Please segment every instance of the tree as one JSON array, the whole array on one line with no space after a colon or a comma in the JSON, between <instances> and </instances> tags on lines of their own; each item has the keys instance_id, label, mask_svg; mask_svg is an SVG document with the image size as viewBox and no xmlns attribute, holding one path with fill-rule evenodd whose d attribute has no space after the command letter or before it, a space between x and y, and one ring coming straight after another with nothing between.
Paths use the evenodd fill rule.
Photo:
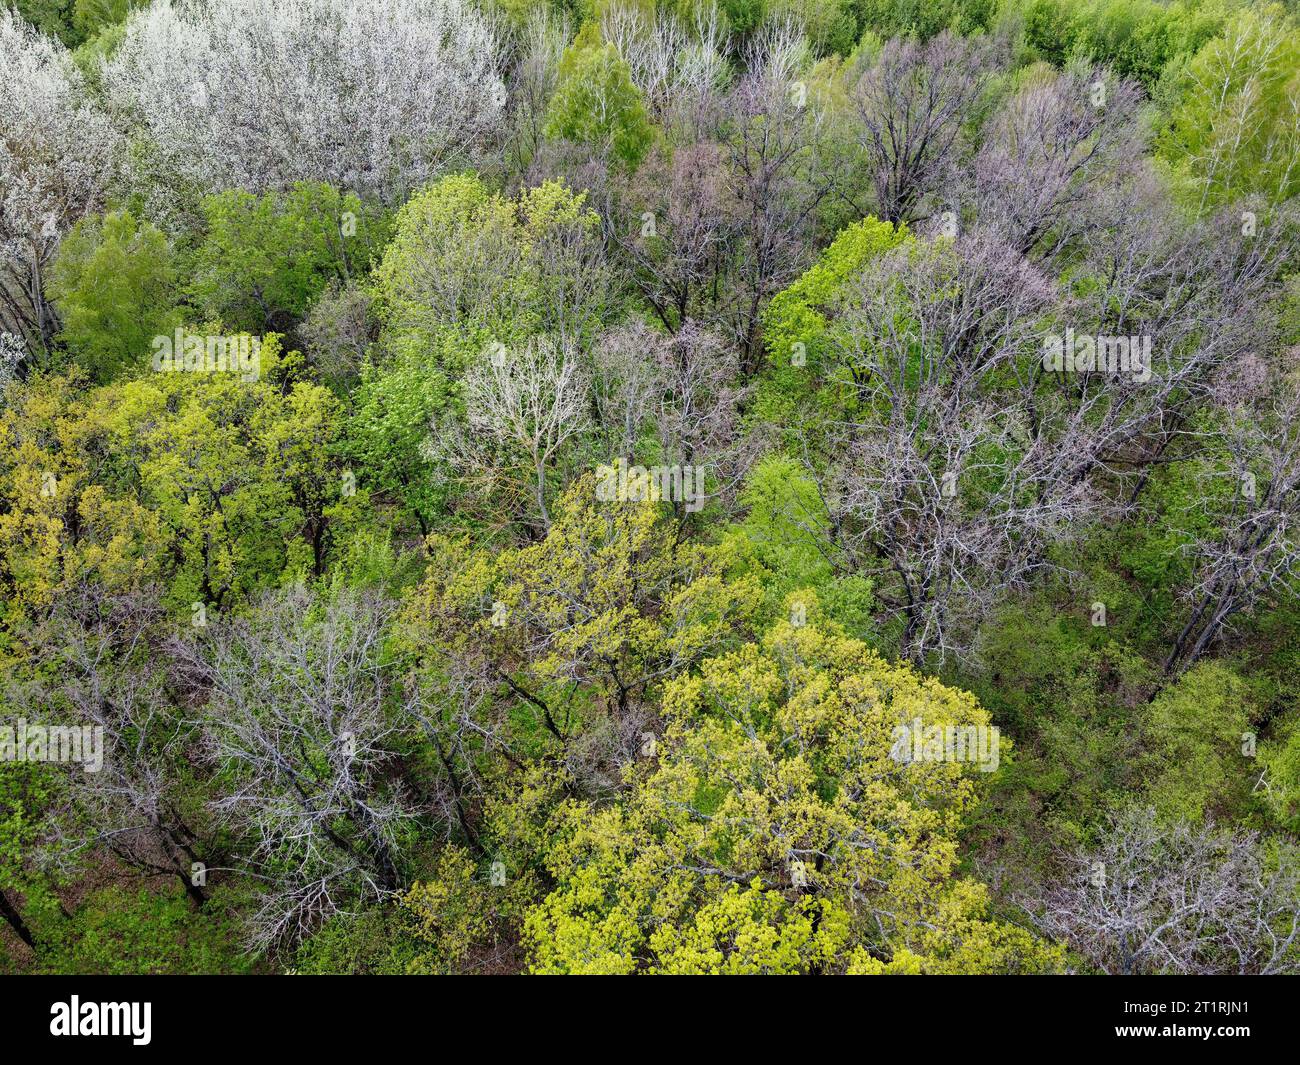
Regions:
<instances>
[{"instance_id":1,"label":"tree","mask_svg":"<svg viewBox=\"0 0 1300 1065\"><path fill-rule=\"evenodd\" d=\"M42 375L11 387L0 433L0 583L4 608L1 616L7 653L21 658L25 649L44 643L35 624L48 616L60 600L84 581L99 581L116 592L137 591L158 579L162 537L156 515L129 492L113 492L116 472L96 462L111 434L109 423L113 403L99 404L81 391L81 380L74 376ZM96 483L96 471L109 484ZM98 397L113 395L106 389Z\"/></svg>"},{"instance_id":2,"label":"tree","mask_svg":"<svg viewBox=\"0 0 1300 1065\"><path fill-rule=\"evenodd\" d=\"M1253 193L1278 203L1300 192L1300 33L1278 5L1242 9L1229 22L1222 35L1206 44L1187 67L1161 151L1186 177L1193 201L1202 211Z\"/></svg>"},{"instance_id":3,"label":"tree","mask_svg":"<svg viewBox=\"0 0 1300 1065\"><path fill-rule=\"evenodd\" d=\"M823 112L806 96L807 84L801 81L809 61L807 43L788 23L772 25L753 37L745 55L746 76L740 79L724 101L722 132L739 205L741 228L736 286L725 314L727 328L739 350L742 373L748 380L762 366L761 319L769 299L794 279L805 264L806 247L818 207L835 183L819 152Z\"/></svg>"},{"instance_id":4,"label":"tree","mask_svg":"<svg viewBox=\"0 0 1300 1065\"><path fill-rule=\"evenodd\" d=\"M349 433L348 451L367 472L366 482L378 494L403 502L426 534L436 513L457 499L456 467L443 460L457 457L439 445L445 432L465 429L458 387L469 368L547 336L566 351L584 353L619 303L605 258L599 217L586 206L585 194L575 194L559 182L547 182L508 198L493 193L474 175L457 175L440 180L415 196L396 214L394 236L374 274L375 315L382 327L376 357L363 371ZM486 501L510 520L517 518L517 499ZM496 474L495 465L478 463L478 473Z\"/></svg>"},{"instance_id":5,"label":"tree","mask_svg":"<svg viewBox=\"0 0 1300 1065\"><path fill-rule=\"evenodd\" d=\"M565 795L604 795L616 791L619 768L633 758L655 716L660 686L734 639L754 613L761 594L753 576L737 573L741 546L733 541L714 547L680 542L675 525L650 490L626 501L597 499L595 478L589 474L575 480L556 505L544 540L496 551L443 536L430 540L430 576L405 604L400 645L410 652L420 727L437 756L448 811L467 845L504 863L513 878L539 873L550 811Z\"/></svg>"},{"instance_id":6,"label":"tree","mask_svg":"<svg viewBox=\"0 0 1300 1065\"><path fill-rule=\"evenodd\" d=\"M689 320L677 331L669 335L638 321L610 331L599 340L593 353L595 400L606 455L623 456L629 463L638 457L665 465L704 471L715 481L718 494L728 492L742 475L760 442L742 437L740 409L751 391L740 384L739 364L734 351L721 333ZM684 499L670 500L680 514Z\"/></svg>"},{"instance_id":7,"label":"tree","mask_svg":"<svg viewBox=\"0 0 1300 1065\"><path fill-rule=\"evenodd\" d=\"M967 175L968 197L976 223L1021 252L1052 263L1068 252L1082 235L1092 232L1109 213L1103 211L1102 191L1112 186L1117 175L1126 175L1146 144L1136 115L1141 94L1134 82L1117 78L1104 68L1075 66L1059 75L1030 67L1017 90L1008 97L982 130L982 144Z\"/></svg>"},{"instance_id":8,"label":"tree","mask_svg":"<svg viewBox=\"0 0 1300 1065\"><path fill-rule=\"evenodd\" d=\"M447 543L434 573L411 605L420 626L428 626L435 654L450 654L508 699L523 699L543 731L562 744L583 725L587 707L606 716L622 717L649 700L651 689L726 638L752 607L755 588L751 581L725 582L722 575L735 546L677 545L674 529L652 491L624 500L598 499L595 478L588 474L576 480L563 495L545 539L522 547L465 555Z\"/></svg>"},{"instance_id":9,"label":"tree","mask_svg":"<svg viewBox=\"0 0 1300 1065\"><path fill-rule=\"evenodd\" d=\"M66 45L71 46L75 44L75 33L71 24L73 0L15 0L5 6L14 10L35 28Z\"/></svg>"},{"instance_id":10,"label":"tree","mask_svg":"<svg viewBox=\"0 0 1300 1065\"><path fill-rule=\"evenodd\" d=\"M100 206L117 138L107 120L87 101L83 79L60 44L36 32L7 7L0 11L0 66L7 72L0 85L0 318L0 332L21 336L30 355L45 356L53 345L60 322L45 290L50 264L62 238L75 222Z\"/></svg>"},{"instance_id":11,"label":"tree","mask_svg":"<svg viewBox=\"0 0 1300 1065\"><path fill-rule=\"evenodd\" d=\"M764 618L791 617L808 590L815 593L824 616L842 627L846 633L860 639L876 637L874 583L865 575L841 571L831 537L831 514L816 479L799 462L777 451L762 458L750 469L737 499L745 513L736 530L744 537L754 571L758 572L766 594Z\"/></svg>"},{"instance_id":12,"label":"tree","mask_svg":"<svg viewBox=\"0 0 1300 1065\"><path fill-rule=\"evenodd\" d=\"M254 383L232 373L159 373L123 386L112 419L113 438L124 455L130 456L142 501L158 522L161 542L168 544L168 606L189 611L196 602L213 611L226 609L256 591L294 574L322 574L329 545L332 509L348 507L342 468L331 451L339 429L339 401L323 387L300 381L277 387L281 356L274 334L263 341L257 355L260 378Z\"/></svg>"},{"instance_id":13,"label":"tree","mask_svg":"<svg viewBox=\"0 0 1300 1065\"><path fill-rule=\"evenodd\" d=\"M377 337L377 330L372 313L373 299L369 293L357 285L342 285L331 283L319 296L297 331L304 341L308 357L319 378L336 389L352 391L357 384L366 356Z\"/></svg>"},{"instance_id":14,"label":"tree","mask_svg":"<svg viewBox=\"0 0 1300 1065\"><path fill-rule=\"evenodd\" d=\"M1113 67L1121 76L1138 79L1149 93L1157 88L1161 77L1171 64L1187 59L1220 30L1228 14L1221 5L1177 2L1167 4L1144 0L1084 0L1078 3L1061 0L1033 0L1025 9L1025 40L1044 58L1061 67L1076 55L1089 56L1093 61Z\"/></svg>"},{"instance_id":15,"label":"tree","mask_svg":"<svg viewBox=\"0 0 1300 1065\"><path fill-rule=\"evenodd\" d=\"M209 189L284 190L297 181L319 181L394 205L413 189L455 165L472 162L500 128L505 95L498 69L498 44L488 21L462 0L296 0L270 5L253 0L219 0L183 7L158 4L133 14L103 77L111 100L124 121L138 121L149 131L168 166Z\"/></svg>"},{"instance_id":16,"label":"tree","mask_svg":"<svg viewBox=\"0 0 1300 1065\"><path fill-rule=\"evenodd\" d=\"M439 854L434 875L415 884L401 900L403 910L414 920L413 938L421 945L408 967L409 972L421 974L442 974L474 971L484 961L509 949L508 944L502 942L502 911L507 909L501 897L506 891L505 886L484 881L469 854L462 848L449 846Z\"/></svg>"},{"instance_id":17,"label":"tree","mask_svg":"<svg viewBox=\"0 0 1300 1065\"><path fill-rule=\"evenodd\" d=\"M409 800L391 778L403 716L390 715L394 679L382 643L392 605L372 595L341 591L331 602L296 586L264 598L251 616L208 627L200 639L173 646L184 676L207 700L204 724L213 766L228 783L228 790L214 801L213 809L243 842L246 866L265 879L266 888L249 932L259 947L283 940L294 942L355 899L381 897L401 886L402 831L415 815Z\"/></svg>"},{"instance_id":18,"label":"tree","mask_svg":"<svg viewBox=\"0 0 1300 1065\"><path fill-rule=\"evenodd\" d=\"M696 5L689 20L663 8L647 10L633 3L617 2L604 6L600 18L601 37L615 48L617 54L627 65L632 81L641 94L650 117L661 126L685 125L688 129L704 121L727 74L724 56L725 45L718 7L711 3Z\"/></svg>"},{"instance_id":19,"label":"tree","mask_svg":"<svg viewBox=\"0 0 1300 1065\"><path fill-rule=\"evenodd\" d=\"M546 182L509 198L493 193L479 177L469 174L446 177L416 194L396 214L394 236L374 274L378 316L385 327L384 344L391 352L427 356L450 331L460 337L459 358L446 368L457 376L485 344L522 342L540 331L564 340L590 338L599 327L609 285L604 273L598 216L589 207L584 193L575 193L560 182Z\"/></svg>"},{"instance_id":20,"label":"tree","mask_svg":"<svg viewBox=\"0 0 1300 1065\"><path fill-rule=\"evenodd\" d=\"M207 902L206 878L194 876L198 865L218 867L222 853L202 804L202 785L193 780L190 765L199 744L168 682L165 661L150 661L150 648L160 642L165 618L156 589L117 595L89 583L65 596L45 627L37 682L22 693L20 707L33 721L49 715L77 726L101 729L102 761L93 773L76 764L69 765L61 804L52 812L44 846L49 861L67 870L77 870L92 854L103 853L142 875L174 878L197 907Z\"/></svg>"},{"instance_id":21,"label":"tree","mask_svg":"<svg viewBox=\"0 0 1300 1065\"><path fill-rule=\"evenodd\" d=\"M387 213L364 205L354 193L343 194L327 184L298 182L285 192L271 191L258 196L235 189L206 198L204 204L207 226L206 236L194 256L188 294L202 316L222 322L228 330L285 332L297 325L330 282L347 283L355 274L363 276L382 251L389 230Z\"/></svg>"},{"instance_id":22,"label":"tree","mask_svg":"<svg viewBox=\"0 0 1300 1065\"><path fill-rule=\"evenodd\" d=\"M542 335L514 350L502 349L499 356L481 359L470 367L463 382L469 434L485 436L510 452L522 453L531 469L534 497L542 528L550 526L550 516L546 501L548 468L566 443L584 429L590 404L589 383L578 363L575 352Z\"/></svg>"},{"instance_id":23,"label":"tree","mask_svg":"<svg viewBox=\"0 0 1300 1065\"><path fill-rule=\"evenodd\" d=\"M613 43L602 44L599 24L592 22L585 25L561 59L555 91L548 106L545 131L548 137L562 138L591 147L629 169L635 169L650 146L654 132L630 70Z\"/></svg>"},{"instance_id":24,"label":"tree","mask_svg":"<svg viewBox=\"0 0 1300 1065\"><path fill-rule=\"evenodd\" d=\"M623 190L611 228L614 239L632 266L636 287L664 327L671 331L681 328L689 318L721 324L738 268L736 243L743 233L741 208L729 186L730 175L724 151L716 145L706 142L679 147L669 156L664 148L657 146Z\"/></svg>"},{"instance_id":25,"label":"tree","mask_svg":"<svg viewBox=\"0 0 1300 1065\"><path fill-rule=\"evenodd\" d=\"M853 94L860 120L859 135L879 218L898 224L926 218L942 205L929 202L942 188L954 186L963 146L961 132L991 74L987 46L953 37L947 31L924 45L909 41L891 40L859 81Z\"/></svg>"},{"instance_id":26,"label":"tree","mask_svg":"<svg viewBox=\"0 0 1300 1065\"><path fill-rule=\"evenodd\" d=\"M144 6L143 0L76 0L73 12L73 25L86 40L92 38L105 27L123 22L132 9Z\"/></svg>"},{"instance_id":27,"label":"tree","mask_svg":"<svg viewBox=\"0 0 1300 1065\"><path fill-rule=\"evenodd\" d=\"M866 0L857 7L864 26L877 32L884 38L904 37L914 35L925 41L948 29L971 36L981 29L991 29L998 11L997 6L987 0L941 0L934 2L927 0Z\"/></svg>"},{"instance_id":28,"label":"tree","mask_svg":"<svg viewBox=\"0 0 1300 1065\"><path fill-rule=\"evenodd\" d=\"M996 233L980 228L953 241L904 242L872 220L850 230L800 282L774 300L768 319L774 359L788 360L764 385L763 406L789 424L799 417L813 428L801 434L814 468L829 467L827 494L837 498L832 543L846 565L872 575L881 604L901 620L904 654L970 648L969 622L982 617L994 598L1053 565L1053 545L1102 512L1120 513L1140 496L1149 470L1178 457L1168 451L1206 404L1214 406L1227 370L1276 339L1276 315L1246 312L1276 300L1294 236L1288 215L1279 211L1250 239L1242 239L1239 220L1227 213L1189 223L1153 197L1155 187L1139 175L1099 217L1075 276L1089 283L1062 290ZM1050 369L1044 343L1068 329L1099 337L1148 338L1151 352L1143 365Z\"/></svg>"},{"instance_id":29,"label":"tree","mask_svg":"<svg viewBox=\"0 0 1300 1065\"><path fill-rule=\"evenodd\" d=\"M763 314L762 324L768 359L763 378L758 385L758 410L770 421L792 427L797 421L794 408L805 398L810 380L819 381L829 376L835 360L830 324L846 285L877 257L907 238L909 230L869 217L845 227L823 253L800 277L774 296ZM788 439L797 436L787 428Z\"/></svg>"},{"instance_id":30,"label":"tree","mask_svg":"<svg viewBox=\"0 0 1300 1065\"><path fill-rule=\"evenodd\" d=\"M1031 395L1011 388L994 396L991 386L996 379L1016 380L1015 364L1037 339L1054 294L1047 281L1007 247L971 239L953 245L906 242L870 264L848 287L832 342L840 354L832 377L843 389L847 425L836 449L842 457L832 478L837 541L854 558L853 568L872 576L880 602L903 622L899 650L918 664L933 650L943 654L969 645L969 622L983 615L996 594L1019 583L1044 563L1043 546L1064 536L1090 509L1087 487L1072 475L1079 456L1032 432Z\"/></svg>"},{"instance_id":31,"label":"tree","mask_svg":"<svg viewBox=\"0 0 1300 1065\"><path fill-rule=\"evenodd\" d=\"M1242 397L1208 445L1220 453L1197 463L1201 491L1194 497L1193 508L1204 513L1182 545L1193 564L1193 584L1186 594L1192 610L1164 660L1165 672L1181 671L1197 661L1221 636L1232 620L1264 600L1288 594L1300 572L1300 546L1294 532L1300 500L1300 386L1290 368L1267 366L1249 386L1255 395Z\"/></svg>"},{"instance_id":32,"label":"tree","mask_svg":"<svg viewBox=\"0 0 1300 1065\"><path fill-rule=\"evenodd\" d=\"M547 5L533 7L527 11L521 28L511 43L507 82L511 90L508 95L506 117L506 149L514 170L525 173L544 145L547 104L554 91L560 62L569 42L571 30L567 18Z\"/></svg>"},{"instance_id":33,"label":"tree","mask_svg":"<svg viewBox=\"0 0 1300 1065\"><path fill-rule=\"evenodd\" d=\"M1039 926L1049 935L1061 937L1092 966L1107 974L1281 974L1300 969L1300 857L1287 845L1269 846L1255 834L1184 822L1162 825L1151 808L1137 807L1112 815L1096 848L1076 850L1064 857L1065 873L1031 904Z\"/></svg>"},{"instance_id":34,"label":"tree","mask_svg":"<svg viewBox=\"0 0 1300 1065\"><path fill-rule=\"evenodd\" d=\"M223 610L285 577L323 573L337 533L353 529L364 495L347 496L348 481L334 451L340 427L339 401L324 387L293 379L297 356L281 354L274 334L264 340L245 372L158 372L83 392L77 379L49 375L13 392L0 437L0 581L6 592L5 629L21 642L31 638L28 625L85 582L98 582L117 595L159 584L165 606L189 617L194 609Z\"/></svg>"},{"instance_id":35,"label":"tree","mask_svg":"<svg viewBox=\"0 0 1300 1065\"><path fill-rule=\"evenodd\" d=\"M65 239L53 267L48 287L64 324L58 338L69 347L74 359L99 381L107 381L126 370L139 370L148 364L154 336L170 336L180 320L175 289L177 274L170 245L164 235L147 221L139 221L129 212L112 212L100 218L87 218L77 224Z\"/></svg>"},{"instance_id":36,"label":"tree","mask_svg":"<svg viewBox=\"0 0 1300 1065\"><path fill-rule=\"evenodd\" d=\"M885 663L862 644L816 627L780 623L761 641L704 663L698 675L675 677L664 696L666 727L649 760L628 771L630 788L622 802L602 808L574 800L563 809L548 863L557 886L526 918L525 939L533 971L547 973L1033 972L1053 966L1054 954L1023 931L987 920L983 890L954 876L956 832L977 794L971 766L955 761L911 761L898 755L897 725L921 720L925 727L984 727L989 719L970 696Z\"/></svg>"}]
</instances>

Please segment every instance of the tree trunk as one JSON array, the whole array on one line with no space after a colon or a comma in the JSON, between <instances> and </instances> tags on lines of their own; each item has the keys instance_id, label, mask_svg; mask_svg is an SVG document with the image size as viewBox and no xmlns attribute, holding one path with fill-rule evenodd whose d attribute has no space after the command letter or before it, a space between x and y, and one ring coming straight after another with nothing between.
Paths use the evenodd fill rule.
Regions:
<instances>
[{"instance_id":1,"label":"tree trunk","mask_svg":"<svg viewBox=\"0 0 1300 1065\"><path fill-rule=\"evenodd\" d=\"M37 949L34 937L16 907L12 904L4 891L0 889L0 914L24 943L33 950Z\"/></svg>"}]
</instances>

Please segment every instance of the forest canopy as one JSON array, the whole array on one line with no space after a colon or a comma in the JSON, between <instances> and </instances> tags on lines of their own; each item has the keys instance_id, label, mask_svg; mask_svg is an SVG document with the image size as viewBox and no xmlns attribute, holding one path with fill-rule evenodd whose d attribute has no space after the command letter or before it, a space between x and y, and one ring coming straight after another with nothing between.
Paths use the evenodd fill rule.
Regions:
<instances>
[{"instance_id":1,"label":"forest canopy","mask_svg":"<svg viewBox=\"0 0 1300 1065\"><path fill-rule=\"evenodd\" d=\"M1283 974L1300 970L1300 12L1261 0L4 0L0 24L0 973Z\"/></svg>"}]
</instances>

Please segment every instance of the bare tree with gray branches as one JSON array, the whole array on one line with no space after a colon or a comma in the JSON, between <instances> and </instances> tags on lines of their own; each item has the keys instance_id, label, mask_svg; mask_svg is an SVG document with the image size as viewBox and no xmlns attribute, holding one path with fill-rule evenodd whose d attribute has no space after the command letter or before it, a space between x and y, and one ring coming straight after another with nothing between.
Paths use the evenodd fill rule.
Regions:
<instances>
[{"instance_id":1,"label":"bare tree with gray branches","mask_svg":"<svg viewBox=\"0 0 1300 1065\"><path fill-rule=\"evenodd\" d=\"M750 41L744 56L745 71L724 101L722 126L730 171L739 205L738 267L725 319L740 354L742 372L747 379L759 371L762 362L761 315L771 297L791 282L807 264L809 239L815 223L817 208L834 187L835 177L823 160L825 114L808 92L806 80L811 58L807 42L791 23L776 22L767 26Z\"/></svg>"},{"instance_id":2,"label":"bare tree with gray branches","mask_svg":"<svg viewBox=\"0 0 1300 1065\"><path fill-rule=\"evenodd\" d=\"M1255 385L1257 396L1226 413L1223 424L1213 427L1207 446L1218 452L1196 462L1197 480L1202 489L1192 508L1203 517L1198 526L1207 530L1185 546L1194 564L1194 582L1185 595L1192 607L1163 664L1166 673L1187 669L1220 639L1232 620L1260 603L1293 591L1300 576L1300 425L1300 384L1291 366L1264 368Z\"/></svg>"},{"instance_id":3,"label":"bare tree with gray branches","mask_svg":"<svg viewBox=\"0 0 1300 1065\"><path fill-rule=\"evenodd\" d=\"M956 244L907 244L873 263L847 292L834 330L842 386L854 412L831 447L841 456L832 474L838 542L848 555L847 566L876 576L880 601L903 622L899 650L915 662L967 648L971 627L998 593L1021 585L1044 561L1043 546L1062 538L1091 505L1087 486L1061 473L1076 458L1032 431L1031 392L1013 386L1039 347L1043 321L1055 302L1051 284L1009 247L973 237Z\"/></svg>"},{"instance_id":4,"label":"bare tree with gray branches","mask_svg":"<svg viewBox=\"0 0 1300 1065\"><path fill-rule=\"evenodd\" d=\"M1146 137L1138 116L1142 93L1135 83L1117 78L1106 69L1077 66L1059 74L1046 74L1029 82L1006 100L981 131L982 144L963 182L975 226L989 229L1014 248L1038 260L1054 262L1084 236L1102 227L1112 214L1102 210L1105 189L1122 180L1142 154Z\"/></svg>"},{"instance_id":5,"label":"bare tree with gray branches","mask_svg":"<svg viewBox=\"0 0 1300 1065\"><path fill-rule=\"evenodd\" d=\"M959 38L947 31L925 43L895 39L887 42L874 64L859 79L853 94L859 120L857 132L879 217L894 223L921 221L934 211L933 196L942 189L957 187L957 168L963 149L963 126L970 121L975 104L993 72L989 46L982 41Z\"/></svg>"},{"instance_id":6,"label":"bare tree with gray branches","mask_svg":"<svg viewBox=\"0 0 1300 1065\"><path fill-rule=\"evenodd\" d=\"M1064 855L1062 876L1026 905L1044 934L1064 940L1092 966L1108 974L1274 975L1300 972L1300 855L1289 844L1267 845L1256 833L1217 829L1213 824L1161 823L1152 808L1135 808L1111 815L1097 845Z\"/></svg>"},{"instance_id":7,"label":"bare tree with gray branches","mask_svg":"<svg viewBox=\"0 0 1300 1065\"><path fill-rule=\"evenodd\" d=\"M400 832L416 814L393 770L408 718L400 706L403 692L385 660L383 642L393 605L375 594L347 591L329 600L296 586L266 596L251 614L210 624L201 637L172 645L181 676L207 699L203 720L208 756L228 787L212 807L243 845L242 867L265 882L260 908L252 919L251 940L259 946L302 938L322 920L367 898L378 898L403 886Z\"/></svg>"},{"instance_id":8,"label":"bare tree with gray branches","mask_svg":"<svg viewBox=\"0 0 1300 1065\"><path fill-rule=\"evenodd\" d=\"M547 476L563 448L587 426L590 407L590 381L574 343L557 342L544 334L508 349L502 344L480 355L467 372L463 381L468 435L458 438L459 458L448 456L470 472L475 465L493 467L499 463L522 466L530 483L537 516L543 529L550 526ZM491 456L482 442L493 444L500 459Z\"/></svg>"},{"instance_id":9,"label":"bare tree with gray branches","mask_svg":"<svg viewBox=\"0 0 1300 1065\"><path fill-rule=\"evenodd\" d=\"M76 724L102 729L102 765L92 773L75 764L68 766L66 802L53 819L43 857L67 869L98 851L110 854L128 868L144 874L176 877L196 905L206 902L205 878L195 875L195 865L211 865L218 859L210 817L184 794L190 782L188 768L199 746L197 730L187 716L169 679L166 659L153 659L152 651L168 622L154 590L112 595L95 585L84 585L67 596L48 624L46 650L54 679L17 692L34 717L62 711Z\"/></svg>"}]
</instances>

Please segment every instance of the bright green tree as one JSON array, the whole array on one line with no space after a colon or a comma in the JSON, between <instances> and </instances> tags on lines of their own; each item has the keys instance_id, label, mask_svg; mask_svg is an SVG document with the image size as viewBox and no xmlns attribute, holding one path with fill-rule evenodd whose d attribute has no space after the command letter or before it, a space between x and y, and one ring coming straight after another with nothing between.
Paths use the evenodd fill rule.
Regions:
<instances>
[{"instance_id":1,"label":"bright green tree","mask_svg":"<svg viewBox=\"0 0 1300 1065\"><path fill-rule=\"evenodd\" d=\"M620 57L615 44L602 42L599 24L588 22L561 58L556 89L548 106L545 131L548 137L566 139L608 153L629 169L635 169L647 152L654 138L654 130L627 63Z\"/></svg>"},{"instance_id":2,"label":"bright green tree","mask_svg":"<svg viewBox=\"0 0 1300 1065\"><path fill-rule=\"evenodd\" d=\"M1203 209L1255 193L1278 203L1300 192L1300 31L1279 6L1243 7L1229 22L1222 35L1207 43L1190 63L1180 83L1180 92L1161 145L1162 154L1186 183L1191 200Z\"/></svg>"},{"instance_id":3,"label":"bright green tree","mask_svg":"<svg viewBox=\"0 0 1300 1065\"><path fill-rule=\"evenodd\" d=\"M717 545L682 544L668 505L650 498L626 502L597 500L594 477L586 474L557 502L548 534L536 543L495 551L441 535L429 538L429 579L407 599L399 643L415 662L413 679L431 710L426 722L441 778L463 800L458 806L459 832L507 870L513 908L528 898L551 839L549 820L564 797L612 787L618 752L655 712L664 682L736 642L748 631L762 595L755 577L741 572L742 545L736 537ZM489 781L482 803L466 790L472 781Z\"/></svg>"},{"instance_id":4,"label":"bright green tree","mask_svg":"<svg viewBox=\"0 0 1300 1065\"><path fill-rule=\"evenodd\" d=\"M284 192L269 192L260 196L236 189L209 197L204 204L208 233L195 255L189 293L202 316L222 321L227 328L258 333L267 330L283 331L301 320L331 279L346 283L354 274L363 275L381 252L390 228L386 213L324 183L303 182Z\"/></svg>"},{"instance_id":5,"label":"bright green tree","mask_svg":"<svg viewBox=\"0 0 1300 1065\"><path fill-rule=\"evenodd\" d=\"M1159 813L1195 822L1237 806L1256 781L1255 744L1251 718L1255 710L1246 682L1223 663L1203 660L1154 698L1146 714L1144 751L1151 762L1146 773L1150 798Z\"/></svg>"},{"instance_id":6,"label":"bright green tree","mask_svg":"<svg viewBox=\"0 0 1300 1065\"><path fill-rule=\"evenodd\" d=\"M825 378L833 368L834 347L830 321L853 280L868 264L892 248L912 238L905 225L897 227L869 216L846 227L808 270L771 300L763 316L763 335L769 354L768 367L761 382L752 415L755 423L766 422L788 425L797 423L796 411L801 405L812 403L822 406L835 403L832 390L818 396L812 384Z\"/></svg>"},{"instance_id":7,"label":"bright green tree","mask_svg":"<svg viewBox=\"0 0 1300 1065\"><path fill-rule=\"evenodd\" d=\"M61 337L78 363L103 382L126 370L147 366L153 337L170 334L179 320L175 293L176 271L172 251L165 235L146 221L136 219L128 210L82 220L64 241L54 265L49 288L64 322Z\"/></svg>"}]
</instances>

